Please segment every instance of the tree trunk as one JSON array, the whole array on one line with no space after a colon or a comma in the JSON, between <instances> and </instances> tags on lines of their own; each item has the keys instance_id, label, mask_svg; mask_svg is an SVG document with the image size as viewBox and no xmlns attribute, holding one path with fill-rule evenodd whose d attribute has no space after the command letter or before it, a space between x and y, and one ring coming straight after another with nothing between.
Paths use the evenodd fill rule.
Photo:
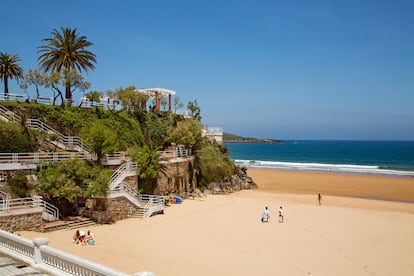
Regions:
<instances>
[{"instance_id":1,"label":"tree trunk","mask_svg":"<svg viewBox=\"0 0 414 276\"><path fill-rule=\"evenodd\" d=\"M70 106L72 105L72 95L71 91L70 74L68 70L66 74L65 96L67 101L67 105Z\"/></svg>"},{"instance_id":2,"label":"tree trunk","mask_svg":"<svg viewBox=\"0 0 414 276\"><path fill-rule=\"evenodd\" d=\"M7 101L9 92L8 89L8 78L6 77L4 77L4 97Z\"/></svg>"}]
</instances>

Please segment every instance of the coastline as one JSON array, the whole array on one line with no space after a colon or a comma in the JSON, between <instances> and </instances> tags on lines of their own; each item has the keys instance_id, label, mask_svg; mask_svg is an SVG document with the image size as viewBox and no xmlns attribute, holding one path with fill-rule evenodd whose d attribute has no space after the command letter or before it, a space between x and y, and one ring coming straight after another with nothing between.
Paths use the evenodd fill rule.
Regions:
<instances>
[{"instance_id":1,"label":"coastline","mask_svg":"<svg viewBox=\"0 0 414 276\"><path fill-rule=\"evenodd\" d=\"M40 233L21 231L20 234L28 238L43 236L49 238L51 246L93 261L131 274L140 271L154 271L157 276L178 275L299 275L412 275L414 271L412 230L414 226L414 203L397 202L406 198L412 200L414 183L412 179L385 177L322 173L248 168L247 173L258 185L258 190L245 190L226 195L208 195L206 199L184 201L166 208L164 215L158 215L145 220L134 218L119 221L114 224L93 226L83 230L91 230L96 236L96 246L82 246L71 243L72 231L63 230L47 233ZM395 201L361 199L360 196L382 193ZM260 217L265 206L270 208L270 223L260 223ZM284 223L278 223L277 209L282 205L285 211ZM322 192L322 205L318 205L316 194Z\"/></svg>"},{"instance_id":2,"label":"coastline","mask_svg":"<svg viewBox=\"0 0 414 276\"><path fill-rule=\"evenodd\" d=\"M414 203L414 178L410 177L403 177L391 175L379 175L348 173L309 171L278 169L267 169L247 168L247 174L253 178L259 186L259 190L273 193L296 194L316 194L321 193L327 195L370 199L412 203Z\"/></svg>"}]
</instances>

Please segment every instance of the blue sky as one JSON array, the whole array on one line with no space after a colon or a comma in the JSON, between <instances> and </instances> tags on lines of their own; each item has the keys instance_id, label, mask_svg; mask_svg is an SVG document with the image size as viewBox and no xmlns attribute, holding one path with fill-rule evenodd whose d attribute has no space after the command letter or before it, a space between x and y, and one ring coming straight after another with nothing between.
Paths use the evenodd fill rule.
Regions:
<instances>
[{"instance_id":1,"label":"blue sky","mask_svg":"<svg viewBox=\"0 0 414 276\"><path fill-rule=\"evenodd\" d=\"M1 37L0 51L20 55L22 69L38 68L36 49L55 28L65 27L76 28L94 44L90 49L97 57L96 70L83 75L92 83L91 90L103 91L133 85L139 88L161 87L174 90L182 102L197 100L202 112L202 124L212 127L221 127L227 132L245 136L284 139L359 139L414 140L414 2L409 0L383 1L379 0L307 1L285 1L86 1L29 1L16 0L3 3L0 30ZM11 93L22 93L13 79L10 83Z\"/></svg>"}]
</instances>

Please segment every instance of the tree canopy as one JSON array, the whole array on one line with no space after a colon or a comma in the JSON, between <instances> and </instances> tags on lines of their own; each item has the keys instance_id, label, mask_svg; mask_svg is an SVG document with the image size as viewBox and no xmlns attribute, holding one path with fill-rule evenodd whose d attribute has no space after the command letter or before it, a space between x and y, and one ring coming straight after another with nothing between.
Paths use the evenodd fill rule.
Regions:
<instances>
[{"instance_id":1,"label":"tree canopy","mask_svg":"<svg viewBox=\"0 0 414 276\"><path fill-rule=\"evenodd\" d=\"M96 63L96 57L94 53L86 49L94 44L88 41L86 36L80 36L76 28L73 29L61 27L61 32L55 29L50 33L54 36L41 40L47 44L37 47L39 48L38 52L40 55L38 59L40 66L45 72L54 71L65 74L65 96L70 106L72 102L72 92L71 88L72 84L71 79L71 73L74 71L86 71L94 69L94 63Z\"/></svg>"},{"instance_id":2,"label":"tree canopy","mask_svg":"<svg viewBox=\"0 0 414 276\"><path fill-rule=\"evenodd\" d=\"M9 93L8 86L8 78L13 79L14 77L17 81L18 80L23 77L23 70L18 63L19 62L21 61L18 55L14 55L1 52L0 55L0 77L2 80L4 84L4 97L7 98Z\"/></svg>"}]
</instances>

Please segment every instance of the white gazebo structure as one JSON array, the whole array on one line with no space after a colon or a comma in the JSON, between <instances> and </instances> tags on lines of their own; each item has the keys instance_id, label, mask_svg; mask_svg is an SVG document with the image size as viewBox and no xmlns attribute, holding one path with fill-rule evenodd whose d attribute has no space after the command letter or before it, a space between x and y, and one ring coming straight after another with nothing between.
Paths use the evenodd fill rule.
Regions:
<instances>
[{"instance_id":1,"label":"white gazebo structure","mask_svg":"<svg viewBox=\"0 0 414 276\"><path fill-rule=\"evenodd\" d=\"M168 107L169 105L168 112L171 113L172 111L171 106L172 100L172 96L176 94L176 92L172 90L161 88L148 88L144 89L139 89L138 92L144 93L148 95L150 99L154 99L155 105L155 109L153 110L157 111L160 110L160 99L163 98L167 98L168 96ZM146 103L144 103L144 107L143 105L144 110L146 110Z\"/></svg>"}]
</instances>

